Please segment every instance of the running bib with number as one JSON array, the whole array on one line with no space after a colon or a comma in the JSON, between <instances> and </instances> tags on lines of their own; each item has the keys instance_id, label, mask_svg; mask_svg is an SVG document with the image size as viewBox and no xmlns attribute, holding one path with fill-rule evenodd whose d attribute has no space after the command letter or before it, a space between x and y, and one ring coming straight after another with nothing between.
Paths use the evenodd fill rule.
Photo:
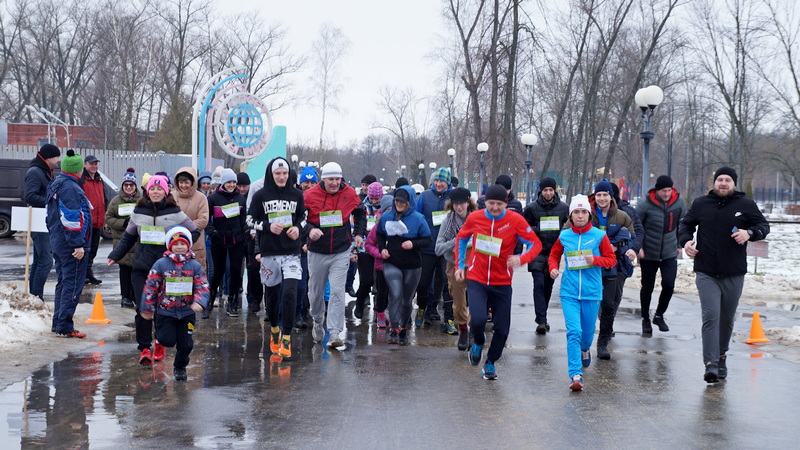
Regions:
<instances>
[{"instance_id":1,"label":"running bib with number","mask_svg":"<svg viewBox=\"0 0 800 450\"><path fill-rule=\"evenodd\" d=\"M540 218L540 224L539 229L542 231L552 231L560 229L559 224L559 216L548 216Z\"/></svg>"},{"instance_id":2,"label":"running bib with number","mask_svg":"<svg viewBox=\"0 0 800 450\"><path fill-rule=\"evenodd\" d=\"M283 212L274 212L268 214L268 219L270 224L275 223L281 223L285 229L292 226L292 219L291 212L287 211Z\"/></svg>"},{"instance_id":3,"label":"running bib with number","mask_svg":"<svg viewBox=\"0 0 800 450\"><path fill-rule=\"evenodd\" d=\"M566 251L567 266L569 270L575 270L584 269L592 267L592 265L587 263L585 256L592 255L592 251L587 249L587 250Z\"/></svg>"},{"instance_id":4,"label":"running bib with number","mask_svg":"<svg viewBox=\"0 0 800 450\"><path fill-rule=\"evenodd\" d=\"M166 277L166 294L169 296L185 296L192 295L193 283L193 277Z\"/></svg>"},{"instance_id":5,"label":"running bib with number","mask_svg":"<svg viewBox=\"0 0 800 450\"><path fill-rule=\"evenodd\" d=\"M220 207L223 214L226 218L230 218L235 217L240 215L240 205L237 203L234 203L226 205Z\"/></svg>"},{"instance_id":6,"label":"running bib with number","mask_svg":"<svg viewBox=\"0 0 800 450\"><path fill-rule=\"evenodd\" d=\"M377 220L373 217L367 219L367 231L370 231L375 225L376 221Z\"/></svg>"},{"instance_id":7,"label":"running bib with number","mask_svg":"<svg viewBox=\"0 0 800 450\"><path fill-rule=\"evenodd\" d=\"M125 204L120 204L118 207L118 214L120 217L124 217L129 216L132 214L135 207L135 203L123 203Z\"/></svg>"},{"instance_id":8,"label":"running bib with number","mask_svg":"<svg viewBox=\"0 0 800 450\"><path fill-rule=\"evenodd\" d=\"M161 245L165 245L165 231L164 227L156 226L142 226L140 232L140 241L142 244Z\"/></svg>"},{"instance_id":9,"label":"running bib with number","mask_svg":"<svg viewBox=\"0 0 800 450\"><path fill-rule=\"evenodd\" d=\"M475 250L481 253L486 254L492 256L499 257L502 244L503 241L502 238L494 237L489 236L481 234L477 234L475 242Z\"/></svg>"},{"instance_id":10,"label":"running bib with number","mask_svg":"<svg viewBox=\"0 0 800 450\"><path fill-rule=\"evenodd\" d=\"M443 222L448 213L447 211L434 211L432 214L432 220L433 226L440 226Z\"/></svg>"},{"instance_id":11,"label":"running bib with number","mask_svg":"<svg viewBox=\"0 0 800 450\"><path fill-rule=\"evenodd\" d=\"M330 227L341 226L343 225L342 214L341 210L336 210L332 211L327 211L321 212L319 216L320 220L320 228Z\"/></svg>"}]
</instances>

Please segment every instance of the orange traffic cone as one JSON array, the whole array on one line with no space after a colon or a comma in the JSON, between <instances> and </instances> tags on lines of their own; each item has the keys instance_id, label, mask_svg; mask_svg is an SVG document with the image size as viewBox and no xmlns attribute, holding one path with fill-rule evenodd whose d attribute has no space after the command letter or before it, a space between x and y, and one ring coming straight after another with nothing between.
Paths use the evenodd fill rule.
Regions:
<instances>
[{"instance_id":1,"label":"orange traffic cone","mask_svg":"<svg viewBox=\"0 0 800 450\"><path fill-rule=\"evenodd\" d=\"M760 316L758 312L754 312L753 317L752 323L751 327L750 338L746 340L747 344L761 343L765 343L770 342L765 336L761 323Z\"/></svg>"},{"instance_id":2,"label":"orange traffic cone","mask_svg":"<svg viewBox=\"0 0 800 450\"><path fill-rule=\"evenodd\" d=\"M90 318L86 320L86 323L99 324L107 324L112 321L106 317L101 292L97 292L95 296L92 313Z\"/></svg>"}]
</instances>

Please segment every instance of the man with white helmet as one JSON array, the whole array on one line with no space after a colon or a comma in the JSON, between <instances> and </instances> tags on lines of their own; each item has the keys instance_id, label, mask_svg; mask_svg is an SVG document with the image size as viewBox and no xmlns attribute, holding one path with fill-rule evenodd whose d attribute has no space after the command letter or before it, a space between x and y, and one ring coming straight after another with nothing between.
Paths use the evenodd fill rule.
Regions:
<instances>
[{"instance_id":1,"label":"man with white helmet","mask_svg":"<svg viewBox=\"0 0 800 450\"><path fill-rule=\"evenodd\" d=\"M322 167L320 183L304 192L304 199L307 210L307 224L305 230L309 238L308 250L310 314L314 320L312 335L315 342L322 342L324 335L323 323L325 312L324 292L326 280L330 281L330 296L327 314L327 323L330 334L328 348L337 348L345 345L340 334L344 331L345 301L345 282L350 259L351 242L355 247L361 247L366 233L366 220L364 210L359 208L361 201L356 191L343 181L341 165L330 161ZM349 219L352 215L354 223L352 233Z\"/></svg>"}]
</instances>

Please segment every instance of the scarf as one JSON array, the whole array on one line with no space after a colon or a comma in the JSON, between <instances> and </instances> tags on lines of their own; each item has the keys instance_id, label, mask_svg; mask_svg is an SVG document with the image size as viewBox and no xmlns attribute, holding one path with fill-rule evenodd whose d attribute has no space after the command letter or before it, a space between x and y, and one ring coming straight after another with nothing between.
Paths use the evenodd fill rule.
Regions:
<instances>
[{"instance_id":1,"label":"scarf","mask_svg":"<svg viewBox=\"0 0 800 450\"><path fill-rule=\"evenodd\" d=\"M466 221L466 217L463 218L456 213L455 211L451 211L448 215L447 220L447 226L444 230L440 230L440 234L442 234L445 241L449 241L455 238L457 234L460 230Z\"/></svg>"}]
</instances>

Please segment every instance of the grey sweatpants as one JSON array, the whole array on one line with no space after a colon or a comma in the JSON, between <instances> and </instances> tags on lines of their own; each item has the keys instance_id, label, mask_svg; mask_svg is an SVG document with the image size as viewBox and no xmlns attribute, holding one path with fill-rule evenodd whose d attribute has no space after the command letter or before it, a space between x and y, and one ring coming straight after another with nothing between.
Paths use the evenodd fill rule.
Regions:
<instances>
[{"instance_id":1,"label":"grey sweatpants","mask_svg":"<svg viewBox=\"0 0 800 450\"><path fill-rule=\"evenodd\" d=\"M717 278L701 273L696 273L696 285L698 289L702 311L702 342L704 363L717 363L720 355L725 354L729 348L729 343L733 332L734 320L740 297L743 289L744 275L721 278Z\"/></svg>"},{"instance_id":2,"label":"grey sweatpants","mask_svg":"<svg viewBox=\"0 0 800 450\"><path fill-rule=\"evenodd\" d=\"M324 295L326 280L330 281L330 292L327 317L328 330L332 336L339 336L340 332L344 330L345 320L345 283L350 261L350 252L346 251L335 254L322 254L309 251L308 256L309 283L308 294L310 309L309 314L316 322L320 323L324 320L325 309Z\"/></svg>"},{"instance_id":3,"label":"grey sweatpants","mask_svg":"<svg viewBox=\"0 0 800 450\"><path fill-rule=\"evenodd\" d=\"M417 288L420 277L422 272L422 268L410 269L401 269L391 264L384 262L384 276L389 292L389 313L392 328L405 328L409 325L412 309L412 300Z\"/></svg>"}]
</instances>

